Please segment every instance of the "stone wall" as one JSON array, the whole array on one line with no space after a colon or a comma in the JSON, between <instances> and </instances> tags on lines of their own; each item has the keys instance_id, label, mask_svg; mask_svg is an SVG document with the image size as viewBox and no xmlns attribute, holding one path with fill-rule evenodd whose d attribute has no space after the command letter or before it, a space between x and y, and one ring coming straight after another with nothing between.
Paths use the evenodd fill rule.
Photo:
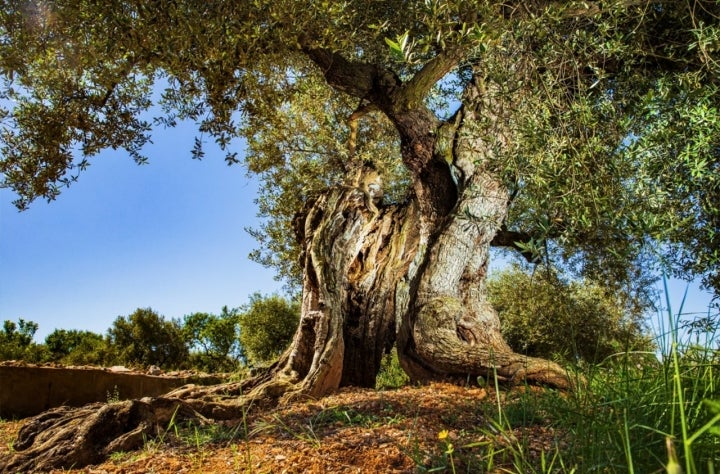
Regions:
<instances>
[{"instance_id":1,"label":"stone wall","mask_svg":"<svg viewBox=\"0 0 720 474\"><path fill-rule=\"evenodd\" d=\"M38 414L48 409L62 405L79 406L92 402L105 401L116 396L120 399L133 399L164 394L175 388L191 383L207 384L220 383L220 378L207 376L188 377L155 376L97 368L67 368L32 366L12 366L0 365L0 418L9 419L22 418Z\"/></svg>"}]
</instances>

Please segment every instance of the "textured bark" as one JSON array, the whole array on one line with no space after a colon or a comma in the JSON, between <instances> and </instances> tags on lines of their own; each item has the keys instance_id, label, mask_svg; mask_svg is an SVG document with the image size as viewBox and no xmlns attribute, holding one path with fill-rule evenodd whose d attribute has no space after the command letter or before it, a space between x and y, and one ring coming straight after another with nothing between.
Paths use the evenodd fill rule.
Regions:
<instances>
[{"instance_id":1,"label":"textured bark","mask_svg":"<svg viewBox=\"0 0 720 474\"><path fill-rule=\"evenodd\" d=\"M116 403L102 404L98 403L79 408L61 407L49 410L35 417L21 429L13 447L17 454L4 461L0 461L0 469L2 473L40 472L58 468L76 468L103 461L110 454L117 451L128 451L142 447L143 443L165 429L176 419L193 419L205 424L206 419L178 399L162 398L131 400Z\"/></svg>"},{"instance_id":2,"label":"textured bark","mask_svg":"<svg viewBox=\"0 0 720 474\"><path fill-rule=\"evenodd\" d=\"M16 453L9 459L0 461L0 473L12 473L22 471L40 472L58 468L81 467L101 461L114 451L135 449L173 424L190 419L203 423L208 420L237 419L250 407L258 409L302 397L319 397L335 390L341 385L374 386L383 353L391 347L395 339L396 317L402 310L397 308L399 294L407 294L406 274L416 253L419 240L417 207L412 203L402 206L389 206L371 209L364 190L342 187L330 190L317 199L302 220L301 236L305 242L302 314L298 330L290 347L274 366L254 378L240 382L209 387L190 385L171 392L162 397L111 404L95 404L80 408L63 408L49 411L30 420L22 430L14 447Z\"/></svg>"},{"instance_id":3,"label":"textured bark","mask_svg":"<svg viewBox=\"0 0 720 474\"><path fill-rule=\"evenodd\" d=\"M131 450L175 423L190 419L203 423L209 420L240 418L248 406L259 408L302 397L320 397L344 385L373 386L383 353L393 346L396 338L403 367L416 380L475 375L495 375L509 382L528 380L561 387L570 386L564 371L555 364L514 354L502 339L497 315L485 300L484 282L493 230L506 209L504 190L493 178L477 173L468 184L486 190L481 193L464 193L455 209L471 209L488 217L477 222L468 222L459 211L448 215L439 231L430 233L414 198L403 204L372 209L363 190L351 188L335 188L320 196L301 221L305 269L301 322L290 348L277 363L254 379L211 387L186 386L159 398L52 410L32 419L23 429L15 445L15 455L0 463L0 472L39 471L98 463L115 450Z\"/></svg>"},{"instance_id":4,"label":"textured bark","mask_svg":"<svg viewBox=\"0 0 720 474\"><path fill-rule=\"evenodd\" d=\"M301 397L320 397L344 385L373 386L383 353L396 343L403 368L416 381L463 376L496 376L507 383L534 382L568 389L572 384L564 370L555 363L514 354L501 335L499 317L487 301L485 284L491 243L525 235L502 228L510 200L507 191L492 166L493 153L512 140L508 104L496 104L485 88L470 83L463 107L452 120L442 124L418 99L457 59L451 54L441 56L405 85L388 70L349 61L330 51L305 48L306 55L321 66L330 85L370 102L389 117L399 133L403 160L413 178L412 193L404 203L390 206L374 205L366 190L349 187L334 187L318 197L295 224L302 245L304 273L301 321L290 348L271 368L251 380L209 388L190 386L174 391L162 398L49 412L31 420L21 433L11 459L0 462L0 472L37 471L95 463L114 450L135 448L143 437L155 435L171 421L239 418L248 406L261 407ZM497 134L491 140L478 135L476 124L481 120L494 125Z\"/></svg>"}]
</instances>

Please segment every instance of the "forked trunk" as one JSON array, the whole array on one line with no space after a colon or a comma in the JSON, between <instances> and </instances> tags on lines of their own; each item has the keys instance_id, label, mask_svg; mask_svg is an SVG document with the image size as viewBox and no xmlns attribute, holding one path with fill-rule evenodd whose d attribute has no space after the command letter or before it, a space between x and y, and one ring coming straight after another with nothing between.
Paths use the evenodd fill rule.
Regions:
<instances>
[{"instance_id":1,"label":"forked trunk","mask_svg":"<svg viewBox=\"0 0 720 474\"><path fill-rule=\"evenodd\" d=\"M396 343L403 368L415 381L474 376L495 376L509 383L530 381L567 389L571 384L566 372L557 364L516 354L508 347L501 334L498 316L486 299L485 284L491 243L504 220L508 205L508 193L492 167L492 151L508 138L501 136L490 145L474 132L478 116L496 123L501 131L508 118L494 113L490 103L471 84L467 101L476 108L463 107L452 122L441 124L424 109L383 110L395 124L401 137L403 160L413 176L413 192L403 204L375 205L367 189L336 187L319 196L295 224L304 249L304 273L301 321L290 348L273 367L255 378L243 382L208 388L189 386L160 398L73 410L67 409L41 415L24 426L16 443L16 453L8 460L0 461L0 472L11 472L81 466L98 461L115 449L129 450L140 445L144 437L154 435L170 419L195 418L200 420L238 418L251 402L256 408L299 397L320 397L343 385L374 386L382 355Z\"/></svg>"}]
</instances>

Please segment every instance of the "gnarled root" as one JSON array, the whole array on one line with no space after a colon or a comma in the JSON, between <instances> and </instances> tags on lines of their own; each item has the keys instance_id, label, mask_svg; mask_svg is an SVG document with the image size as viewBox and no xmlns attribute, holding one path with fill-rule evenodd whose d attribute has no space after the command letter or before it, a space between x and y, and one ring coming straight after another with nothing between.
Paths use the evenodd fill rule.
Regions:
<instances>
[{"instance_id":1,"label":"gnarled root","mask_svg":"<svg viewBox=\"0 0 720 474\"><path fill-rule=\"evenodd\" d=\"M151 399L131 400L109 404L97 403L78 408L62 407L49 410L35 417L22 428L14 445L16 454L0 465L0 473L40 472L56 468L79 467L103 461L111 452L132 450L142 446L144 440L155 436L175 421L192 419L204 424L207 419L180 400L162 397Z\"/></svg>"},{"instance_id":2,"label":"gnarled root","mask_svg":"<svg viewBox=\"0 0 720 474\"><path fill-rule=\"evenodd\" d=\"M469 375L489 377L496 377L502 382L509 384L516 384L525 382L549 386L561 389L572 389L576 384L569 373L558 364L548 360L521 355L514 352L507 346L499 333L499 329L478 322L488 318L469 315L467 307L453 296L434 297L419 308L412 333L412 350L405 354L406 359L404 366L412 378L431 379L435 373L441 376L465 376Z\"/></svg>"}]
</instances>

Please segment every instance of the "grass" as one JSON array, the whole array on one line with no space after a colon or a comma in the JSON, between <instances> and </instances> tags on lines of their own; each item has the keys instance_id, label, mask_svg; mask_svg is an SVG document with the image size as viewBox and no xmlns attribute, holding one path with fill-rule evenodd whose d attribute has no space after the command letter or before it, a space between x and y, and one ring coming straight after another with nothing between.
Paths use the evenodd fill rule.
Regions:
<instances>
[{"instance_id":1,"label":"grass","mask_svg":"<svg viewBox=\"0 0 720 474\"><path fill-rule=\"evenodd\" d=\"M193 453L188 455L190 460L197 469L193 469L193 472L203 472L202 466L208 454L207 448L217 445L229 445L231 450L235 472L254 472L251 465L250 451L247 444L250 437L255 434L257 430L250 430L248 423L248 413L252 407L252 403L243 409L241 418L238 423L233 424L213 423L199 423L193 419L179 423L176 419L177 412L180 407L176 407L166 427L163 427L155 438L145 440L143 452L147 455L152 456L165 450L177 447L185 448ZM110 460L118 464L137 458L137 453L116 452L110 455Z\"/></svg>"},{"instance_id":2,"label":"grass","mask_svg":"<svg viewBox=\"0 0 720 474\"><path fill-rule=\"evenodd\" d=\"M400 365L396 349L394 347L391 352L385 355L381 363L381 368L376 378L376 389L381 390L398 388L407 385L409 382L409 378Z\"/></svg>"},{"instance_id":3,"label":"grass","mask_svg":"<svg viewBox=\"0 0 720 474\"><path fill-rule=\"evenodd\" d=\"M666 301L668 331L658 335L659 354L637 353L619 354L596 366L585 368L587 385L566 396L550 392L524 392L512 399L500 400L499 396L488 409L494 414L489 425L480 429L488 437L504 449L486 448L482 456L485 469L474 468L473 472L574 473L658 473L679 474L714 473L720 464L720 353L713 329L704 324L703 331L682 331L681 319L683 300L677 313L672 312L670 302ZM541 452L540 456L531 456L528 447L529 439L516 434L536 426L552 427L560 434L554 446ZM456 472L454 467L446 472Z\"/></svg>"},{"instance_id":4,"label":"grass","mask_svg":"<svg viewBox=\"0 0 720 474\"><path fill-rule=\"evenodd\" d=\"M108 404L112 404L117 403L121 401L119 390L117 386L118 385L115 385L112 392L108 391L106 391L106 400Z\"/></svg>"}]
</instances>

